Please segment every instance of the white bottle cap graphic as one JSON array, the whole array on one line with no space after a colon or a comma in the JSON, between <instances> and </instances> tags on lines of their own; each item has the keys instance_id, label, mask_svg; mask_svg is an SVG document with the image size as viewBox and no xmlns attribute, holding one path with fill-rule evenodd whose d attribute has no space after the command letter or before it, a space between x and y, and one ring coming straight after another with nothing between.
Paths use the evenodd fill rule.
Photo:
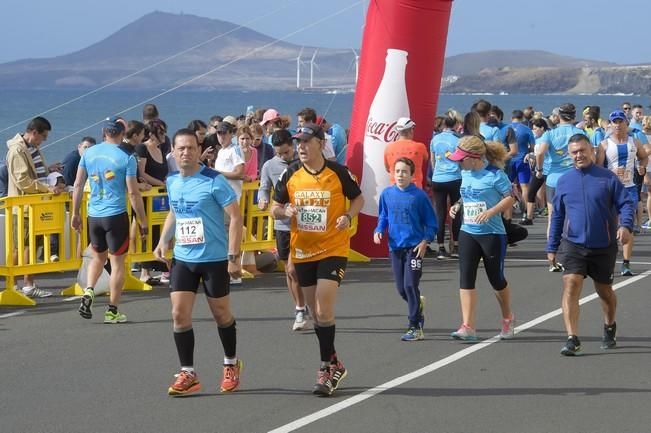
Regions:
<instances>
[{"instance_id":1,"label":"white bottle cap graphic","mask_svg":"<svg viewBox=\"0 0 651 433\"><path fill-rule=\"evenodd\" d=\"M363 163L361 185L360 187L365 200L361 213L372 216L378 217L378 205L380 194L390 183L390 177L384 166L384 151L388 143L395 141L399 137L394 128L397 120L401 117L410 117L409 102L408 102L405 76L407 61L407 51L395 49L388 49L386 59L384 74L370 108L365 130L363 146Z\"/></svg>"}]
</instances>

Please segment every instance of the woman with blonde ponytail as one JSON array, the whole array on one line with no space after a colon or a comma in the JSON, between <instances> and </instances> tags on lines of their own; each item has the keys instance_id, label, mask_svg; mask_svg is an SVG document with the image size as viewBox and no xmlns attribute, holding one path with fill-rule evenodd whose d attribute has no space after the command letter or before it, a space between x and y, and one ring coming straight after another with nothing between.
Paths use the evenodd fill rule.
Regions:
<instances>
[{"instance_id":1,"label":"woman with blonde ponytail","mask_svg":"<svg viewBox=\"0 0 651 433\"><path fill-rule=\"evenodd\" d=\"M450 160L458 162L462 171L461 200L451 207L449 215L453 218L460 212L463 220L459 236L460 295L462 323L459 329L451 334L452 338L469 341L476 341L475 320L477 300L475 286L479 260L483 260L486 273L498 301L502 316L499 336L503 339L513 338L515 321L510 304L510 289L503 273L507 241L505 228L501 214L513 204L511 183L502 168L506 154L504 147L500 143L484 142L479 136L466 136L459 141L456 151L449 156Z\"/></svg>"}]
</instances>

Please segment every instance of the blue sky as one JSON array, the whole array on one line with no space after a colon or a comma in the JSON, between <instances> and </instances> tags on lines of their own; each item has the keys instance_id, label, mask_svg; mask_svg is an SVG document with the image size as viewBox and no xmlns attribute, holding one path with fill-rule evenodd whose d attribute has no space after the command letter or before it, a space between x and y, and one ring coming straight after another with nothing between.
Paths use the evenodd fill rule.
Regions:
<instances>
[{"instance_id":1,"label":"blue sky","mask_svg":"<svg viewBox=\"0 0 651 433\"><path fill-rule=\"evenodd\" d=\"M306 23L350 7L339 15L287 40L298 44L331 47L356 47L360 46L365 7L369 1L345 0L310 1L300 0L248 0L243 2L218 0L115 0L109 1L83 0L2 0L3 23L0 27L0 63L30 57L50 57L76 51L104 38L145 14L155 10L178 13L182 12L244 24L257 19L249 27L274 37L282 37L300 28ZM560 54L596 60L605 60L623 64L651 63L651 52L648 48L648 19L651 15L651 0L624 0L619 7L611 0L548 0L544 2L529 2L525 0L454 0L446 55L495 49L542 49ZM615 22L606 21L614 13L618 17Z\"/></svg>"}]
</instances>

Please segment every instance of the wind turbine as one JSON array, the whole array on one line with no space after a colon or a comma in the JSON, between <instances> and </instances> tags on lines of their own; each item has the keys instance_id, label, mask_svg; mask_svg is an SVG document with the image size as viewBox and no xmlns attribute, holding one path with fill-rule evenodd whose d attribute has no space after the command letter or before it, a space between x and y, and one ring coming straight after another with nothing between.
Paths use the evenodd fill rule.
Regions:
<instances>
[{"instance_id":1,"label":"wind turbine","mask_svg":"<svg viewBox=\"0 0 651 433\"><path fill-rule=\"evenodd\" d=\"M352 50L354 55L355 69L355 84L357 84L359 68L359 56L355 49L350 48Z\"/></svg>"},{"instance_id":2,"label":"wind turbine","mask_svg":"<svg viewBox=\"0 0 651 433\"><path fill-rule=\"evenodd\" d=\"M304 49L304 46L302 46L296 59L296 86L300 91L300 69L302 64L304 64L305 63L301 61L301 56Z\"/></svg>"},{"instance_id":3,"label":"wind turbine","mask_svg":"<svg viewBox=\"0 0 651 433\"><path fill-rule=\"evenodd\" d=\"M310 88L313 88L313 81L314 69L316 66L317 70L319 69L317 64L315 63L315 59L318 52L318 47L314 52L312 57L310 61Z\"/></svg>"}]
</instances>

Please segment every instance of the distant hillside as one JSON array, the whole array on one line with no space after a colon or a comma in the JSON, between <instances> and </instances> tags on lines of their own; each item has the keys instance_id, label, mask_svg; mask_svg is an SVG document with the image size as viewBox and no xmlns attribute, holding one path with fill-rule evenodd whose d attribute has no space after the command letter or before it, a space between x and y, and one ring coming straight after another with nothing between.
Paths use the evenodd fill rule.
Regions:
<instances>
[{"instance_id":1,"label":"distant hillside","mask_svg":"<svg viewBox=\"0 0 651 433\"><path fill-rule=\"evenodd\" d=\"M355 80L354 56L350 49L337 50L314 47L303 47L276 40L259 32L224 21L191 15L153 12L127 25L107 38L74 53L46 59L29 59L0 64L0 87L13 89L96 88L120 79L112 88L167 89L188 82L190 88L220 88L254 90L283 90L296 88L296 58L301 54L301 88L309 87L310 58L318 50L314 67L314 87L353 87ZM446 58L442 88L443 92L576 93L626 93L651 94L650 68L645 65L625 66L559 55L544 51L497 50L457 55ZM158 66L152 66L173 55L179 56ZM199 48L180 53L200 44Z\"/></svg>"},{"instance_id":2,"label":"distant hillside","mask_svg":"<svg viewBox=\"0 0 651 433\"><path fill-rule=\"evenodd\" d=\"M614 63L595 61L559 55L541 50L495 50L489 51L461 54L445 58L444 75L450 75L461 76L479 73L483 69L522 68L555 67L562 68L570 68L593 67L614 66Z\"/></svg>"}]
</instances>

